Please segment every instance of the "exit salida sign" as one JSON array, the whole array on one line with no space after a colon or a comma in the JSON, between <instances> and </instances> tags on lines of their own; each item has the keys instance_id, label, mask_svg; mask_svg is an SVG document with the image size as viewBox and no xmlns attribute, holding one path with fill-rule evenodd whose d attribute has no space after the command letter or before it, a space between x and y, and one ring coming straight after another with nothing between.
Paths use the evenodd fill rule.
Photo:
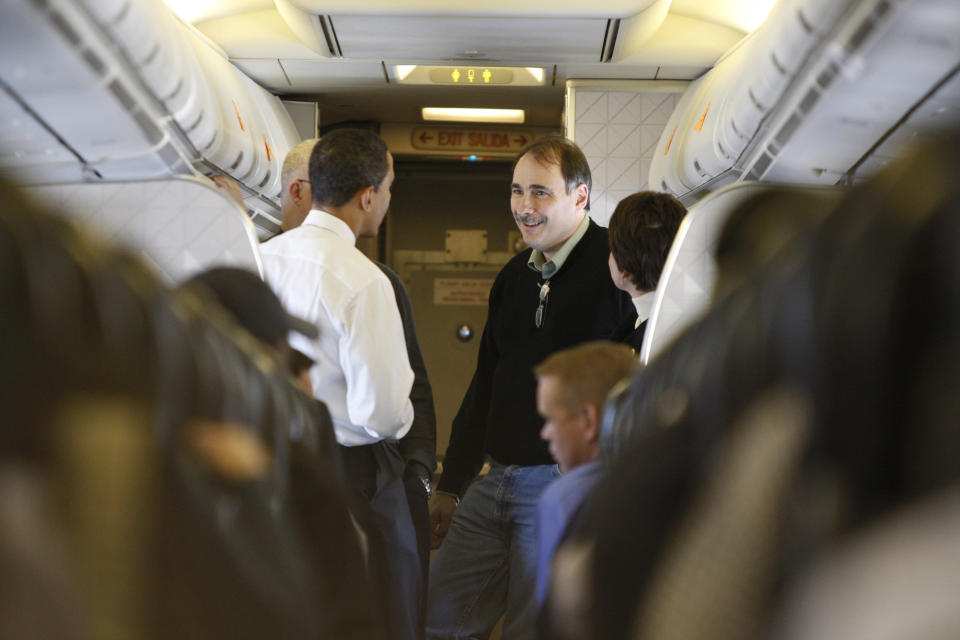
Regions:
<instances>
[{"instance_id":1,"label":"exit salida sign","mask_svg":"<svg viewBox=\"0 0 960 640\"><path fill-rule=\"evenodd\" d=\"M535 139L529 132L500 129L445 128L435 127L413 128L411 135L411 143L414 148L423 150L485 152L519 152Z\"/></svg>"}]
</instances>

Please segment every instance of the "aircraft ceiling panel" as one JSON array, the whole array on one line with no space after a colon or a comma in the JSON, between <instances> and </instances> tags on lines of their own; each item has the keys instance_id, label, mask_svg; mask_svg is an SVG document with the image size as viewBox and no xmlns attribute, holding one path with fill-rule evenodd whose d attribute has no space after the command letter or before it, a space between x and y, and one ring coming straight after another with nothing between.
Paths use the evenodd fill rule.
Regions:
<instances>
[{"instance_id":1,"label":"aircraft ceiling panel","mask_svg":"<svg viewBox=\"0 0 960 640\"><path fill-rule=\"evenodd\" d=\"M275 93L290 92L292 85L278 59L231 59L231 62L245 74L262 86Z\"/></svg>"},{"instance_id":2,"label":"aircraft ceiling panel","mask_svg":"<svg viewBox=\"0 0 960 640\"><path fill-rule=\"evenodd\" d=\"M743 32L718 24L677 14L671 12L667 15L659 29L639 47L632 47L625 41L618 40L612 61L619 65L647 65L694 66L711 67L726 53L744 37Z\"/></svg>"},{"instance_id":3,"label":"aircraft ceiling panel","mask_svg":"<svg viewBox=\"0 0 960 640\"><path fill-rule=\"evenodd\" d=\"M317 98L321 113L322 126L345 120L373 120L381 122L407 123L422 122L421 111L422 106L494 108L523 108L526 114L525 126L559 127L564 100L564 88L562 84L557 87L511 87L490 91L475 87L458 87L456 91L444 87L384 85L372 88L360 87L350 90L340 90L329 93L322 93Z\"/></svg>"},{"instance_id":4,"label":"aircraft ceiling panel","mask_svg":"<svg viewBox=\"0 0 960 640\"><path fill-rule=\"evenodd\" d=\"M374 15L423 16L435 15L516 17L521 16L542 16L570 18L597 17L624 18L641 12L653 4L654 0L595 0L591 2L558 2L554 0L527 0L521 4L513 0L487 0L483 3L467 2L451 2L447 0L408 0L402 3L395 0L364 0L361 4L355 0L289 0L292 6L318 14L335 15L351 14ZM719 0L723 2L755 2L758 0ZM226 0L230 2L251 2L256 0ZM225 0L205 0L209 2Z\"/></svg>"},{"instance_id":5,"label":"aircraft ceiling panel","mask_svg":"<svg viewBox=\"0 0 960 640\"><path fill-rule=\"evenodd\" d=\"M272 7L268 10L256 11L199 22L196 27L206 36L215 42L232 58L276 58L314 59L322 57L302 43L292 31L276 9Z\"/></svg>"},{"instance_id":6,"label":"aircraft ceiling panel","mask_svg":"<svg viewBox=\"0 0 960 640\"><path fill-rule=\"evenodd\" d=\"M711 69L707 66L660 66L654 79L661 80L694 80L698 78Z\"/></svg>"},{"instance_id":7,"label":"aircraft ceiling panel","mask_svg":"<svg viewBox=\"0 0 960 640\"><path fill-rule=\"evenodd\" d=\"M760 25L775 4L775 0L715 0L707 3L702 0L672 0L670 10L677 14L725 26L739 31L743 34L750 32Z\"/></svg>"},{"instance_id":8,"label":"aircraft ceiling panel","mask_svg":"<svg viewBox=\"0 0 960 640\"><path fill-rule=\"evenodd\" d=\"M374 87L385 86L387 82L384 76L382 64L378 61L349 61L339 60L335 62L326 60L281 59L280 64L290 83L290 91L300 93L320 93L334 89L346 89L360 87Z\"/></svg>"},{"instance_id":9,"label":"aircraft ceiling panel","mask_svg":"<svg viewBox=\"0 0 960 640\"><path fill-rule=\"evenodd\" d=\"M335 16L331 18L344 58L375 59L404 59L414 61L474 60L488 64L494 61L506 61L536 63L581 62L599 62L607 25L607 19L492 18L360 16Z\"/></svg>"},{"instance_id":10,"label":"aircraft ceiling panel","mask_svg":"<svg viewBox=\"0 0 960 640\"><path fill-rule=\"evenodd\" d=\"M643 66L619 66L606 63L594 63L590 64L575 63L557 65L557 83L570 79L626 79L649 80L655 79L659 69L657 65Z\"/></svg>"}]
</instances>

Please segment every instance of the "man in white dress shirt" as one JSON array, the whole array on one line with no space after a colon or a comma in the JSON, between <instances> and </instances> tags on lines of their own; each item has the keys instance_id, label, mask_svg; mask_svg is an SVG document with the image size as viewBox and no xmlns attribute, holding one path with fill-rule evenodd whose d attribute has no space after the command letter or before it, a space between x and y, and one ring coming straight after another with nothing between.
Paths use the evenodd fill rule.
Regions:
<instances>
[{"instance_id":1,"label":"man in white dress shirt","mask_svg":"<svg viewBox=\"0 0 960 640\"><path fill-rule=\"evenodd\" d=\"M413 419L413 408L409 398L414 376L409 363L401 320L392 285L380 269L354 246L358 236L375 236L389 207L394 174L392 157L383 141L372 132L356 129L339 129L326 134L313 148L309 160L309 179L313 208L299 224L261 246L267 279L289 312L315 323L320 337L309 341L292 335L290 344L316 361L310 372L314 395L328 406L343 456L345 471L354 492L369 502L369 511L357 515L369 538L371 574L381 591L391 638L415 639L418 604L422 587L414 531L402 482L403 462L395 442L408 432Z\"/></svg>"}]
</instances>

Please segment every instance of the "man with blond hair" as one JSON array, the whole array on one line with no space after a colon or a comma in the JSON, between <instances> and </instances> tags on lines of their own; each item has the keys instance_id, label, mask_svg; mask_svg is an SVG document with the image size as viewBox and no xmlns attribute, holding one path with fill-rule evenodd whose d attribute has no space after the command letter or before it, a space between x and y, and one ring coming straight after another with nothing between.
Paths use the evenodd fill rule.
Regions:
<instances>
[{"instance_id":1,"label":"man with blond hair","mask_svg":"<svg viewBox=\"0 0 960 640\"><path fill-rule=\"evenodd\" d=\"M604 341L594 341L555 353L534 369L537 380L537 410L545 421L540 435L549 445L549 450L563 474L545 490L538 505L537 516L538 551L536 601L538 605L542 604L546 593L553 556L560 542L578 519L588 494L602 473L598 439L604 404L612 388L620 381L631 376L638 365L632 350L625 345Z\"/></svg>"},{"instance_id":2,"label":"man with blond hair","mask_svg":"<svg viewBox=\"0 0 960 640\"><path fill-rule=\"evenodd\" d=\"M281 230L285 232L300 226L306 218L312 208L312 193L308 170L310 155L320 138L312 138L303 141L294 146L287 154L282 165L281 176L281 211L282 215Z\"/></svg>"}]
</instances>

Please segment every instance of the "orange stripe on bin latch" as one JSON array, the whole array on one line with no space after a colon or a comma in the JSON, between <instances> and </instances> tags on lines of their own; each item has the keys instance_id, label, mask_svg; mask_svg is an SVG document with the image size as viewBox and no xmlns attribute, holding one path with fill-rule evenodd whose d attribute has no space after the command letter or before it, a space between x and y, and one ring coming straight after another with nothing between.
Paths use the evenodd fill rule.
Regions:
<instances>
[{"instance_id":1,"label":"orange stripe on bin latch","mask_svg":"<svg viewBox=\"0 0 960 640\"><path fill-rule=\"evenodd\" d=\"M245 131L245 126L242 118L240 114L239 109L235 101L233 99L232 101L239 124L242 131Z\"/></svg>"},{"instance_id":2,"label":"orange stripe on bin latch","mask_svg":"<svg viewBox=\"0 0 960 640\"><path fill-rule=\"evenodd\" d=\"M272 160L272 151L266 136L265 134L262 134L263 139L266 151L267 158L268 162Z\"/></svg>"},{"instance_id":3,"label":"orange stripe on bin latch","mask_svg":"<svg viewBox=\"0 0 960 640\"><path fill-rule=\"evenodd\" d=\"M695 131L700 131L702 128L706 117L711 105L711 102L708 102L704 111L701 117L697 123L695 127Z\"/></svg>"},{"instance_id":4,"label":"orange stripe on bin latch","mask_svg":"<svg viewBox=\"0 0 960 640\"><path fill-rule=\"evenodd\" d=\"M675 135L678 129L678 125L674 127L674 128L669 139L664 151L664 155L666 156L670 149Z\"/></svg>"}]
</instances>

